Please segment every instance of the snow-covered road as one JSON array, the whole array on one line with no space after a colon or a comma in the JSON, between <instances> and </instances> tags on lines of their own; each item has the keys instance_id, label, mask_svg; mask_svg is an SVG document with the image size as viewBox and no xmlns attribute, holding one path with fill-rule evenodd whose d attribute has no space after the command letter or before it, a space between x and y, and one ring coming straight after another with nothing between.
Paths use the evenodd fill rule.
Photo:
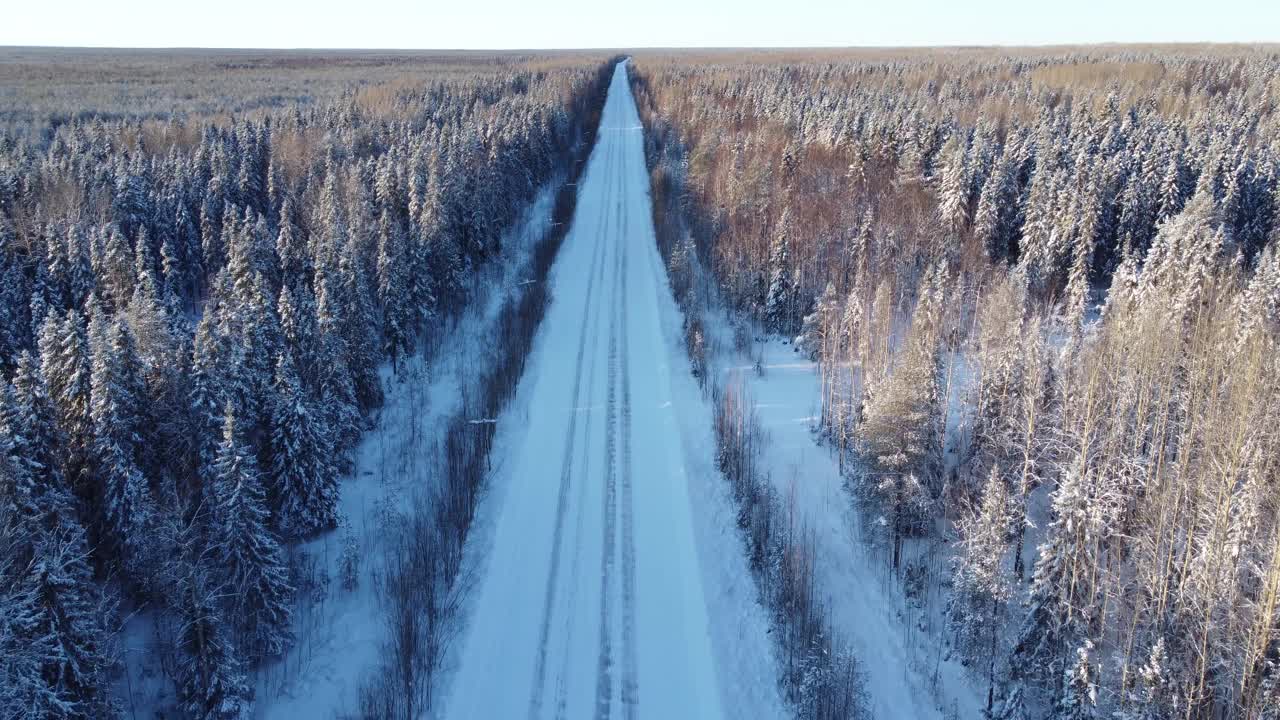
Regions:
<instances>
[{"instance_id":1,"label":"snow-covered road","mask_svg":"<svg viewBox=\"0 0 1280 720\"><path fill-rule=\"evenodd\" d=\"M623 64L614 72L596 145L582 179L575 219L551 274L553 300L541 329L539 361L530 365L521 391L527 403L527 426L507 429L509 443L498 460L507 478L491 499L488 545L478 565L467 627L461 638L444 715L451 718L588 717L716 718L722 716L713 654L676 407L672 402L670 356L659 313L671 300L654 243L641 126Z\"/></svg>"}]
</instances>

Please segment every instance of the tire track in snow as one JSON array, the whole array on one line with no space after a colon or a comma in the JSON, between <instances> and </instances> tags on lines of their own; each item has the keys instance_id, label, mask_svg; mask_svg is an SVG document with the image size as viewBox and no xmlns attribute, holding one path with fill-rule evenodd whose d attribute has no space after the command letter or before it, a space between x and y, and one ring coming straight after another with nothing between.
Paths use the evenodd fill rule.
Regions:
<instances>
[{"instance_id":1,"label":"tire track in snow","mask_svg":"<svg viewBox=\"0 0 1280 720\"><path fill-rule=\"evenodd\" d=\"M623 197L620 220L623 230L619 239L622 259L620 313L621 317L622 423L621 432L622 454L622 564L623 568L622 585L623 613L622 637L623 649L621 698L624 717L628 720L635 720L638 710L638 683L635 638L635 600L636 572L632 481L631 426L632 417L630 388L628 298L627 285L629 250L625 235L628 226L627 195L627 183L624 162L622 176Z\"/></svg>"},{"instance_id":2,"label":"tire track in snow","mask_svg":"<svg viewBox=\"0 0 1280 720\"><path fill-rule=\"evenodd\" d=\"M586 347L588 317L595 286L595 267L598 262L603 264L603 243L598 240L594 246L590 274L588 280L575 367L575 380L571 403L563 458L551 552L551 564L548 572L544 608L534 672L534 681L529 713L531 718L540 717L543 687L545 680L547 647L551 618L555 602L556 580L559 571L560 549L566 504L571 477L572 456L576 434L577 409L582 383L582 365ZM604 161L605 173L610 173L613 160L612 144L606 146Z\"/></svg>"},{"instance_id":3,"label":"tire track in snow","mask_svg":"<svg viewBox=\"0 0 1280 720\"><path fill-rule=\"evenodd\" d=\"M612 241L615 246L612 290L613 295L608 352L608 385L606 409L605 482L603 498L603 530L601 562L600 624L596 703L596 719L605 720L611 716L613 699L612 656L612 575L616 545L617 465L616 461L617 425L618 320L621 256L618 237L617 212L611 213L602 213L613 220L614 230ZM616 203L621 203L621 194L614 183Z\"/></svg>"},{"instance_id":4,"label":"tire track in snow","mask_svg":"<svg viewBox=\"0 0 1280 720\"><path fill-rule=\"evenodd\" d=\"M577 521L574 535L573 558L570 571L569 587L570 591L564 621L563 635L566 649L571 649L575 622L577 594L574 590L577 586L582 553L582 541L586 491L590 477L590 460L593 449L589 444L594 413L594 390L598 353L592 351L587 373L588 391L585 408L586 418L583 434L584 441L581 448L582 482L578 483ZM572 654L566 651L562 658L561 666L557 681L557 695L554 716L559 720L567 718L567 681L569 676ZM590 347L596 348L600 333L601 303L593 303ZM600 262L597 267L597 282L603 285L606 262Z\"/></svg>"}]
</instances>

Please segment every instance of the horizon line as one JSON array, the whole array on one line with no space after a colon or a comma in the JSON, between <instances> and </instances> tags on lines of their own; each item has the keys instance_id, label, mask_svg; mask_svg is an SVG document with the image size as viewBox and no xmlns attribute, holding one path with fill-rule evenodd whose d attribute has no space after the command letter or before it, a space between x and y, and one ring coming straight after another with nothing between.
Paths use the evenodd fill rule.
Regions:
<instances>
[{"instance_id":1,"label":"horizon line","mask_svg":"<svg viewBox=\"0 0 1280 720\"><path fill-rule=\"evenodd\" d=\"M959 50L1139 47L1264 47L1280 46L1280 40L1249 41L1189 40L1109 40L1103 41L1037 43L1016 44L1008 43L902 44L866 45L815 44L811 45L685 45L541 47L370 47L276 46L153 46L0 44L0 51L17 50L75 50L171 52L176 51L244 52L347 52L420 53L424 52L459 53L612 52L637 51L719 51L742 50L775 51L819 50Z\"/></svg>"}]
</instances>

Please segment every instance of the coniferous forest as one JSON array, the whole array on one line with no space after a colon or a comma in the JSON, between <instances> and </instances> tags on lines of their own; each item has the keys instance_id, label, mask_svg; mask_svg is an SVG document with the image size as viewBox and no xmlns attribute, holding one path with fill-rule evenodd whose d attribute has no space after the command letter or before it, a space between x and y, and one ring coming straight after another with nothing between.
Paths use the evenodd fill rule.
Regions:
<instances>
[{"instance_id":1,"label":"coniferous forest","mask_svg":"<svg viewBox=\"0 0 1280 720\"><path fill-rule=\"evenodd\" d=\"M696 367L717 350L707 323L719 308L748 328L795 338L796 352L817 361L822 379L815 432L838 458L850 504L865 517L863 536L940 650L965 665L992 718L1273 718L1280 709L1280 433L1280 63L1274 49L1154 47L1080 50L798 51L641 55L632 81L645 122L659 241L686 318L686 344ZM749 510L742 524L753 538L768 534L769 503L739 492ZM721 443L726 476L737 476L742 431ZM720 408L739 427L752 421L732 392ZM806 550L783 543L778 558Z\"/></svg>"},{"instance_id":2,"label":"coniferous forest","mask_svg":"<svg viewBox=\"0 0 1280 720\"><path fill-rule=\"evenodd\" d=\"M297 569L291 566L287 546L335 528L339 479L351 470L350 452L384 398L378 367L416 353L443 352L432 337L468 304L472 275L499 252L498 241L542 187L569 174L609 78L604 58L440 55L199 54L169 56L91 51L12 52L0 69L0 373L5 379L0 407L0 712L4 718L105 718L123 711L112 692L122 663L116 641L126 616L144 611L155 616L180 718L247 718L253 701L249 673L289 648Z\"/></svg>"},{"instance_id":3,"label":"coniferous forest","mask_svg":"<svg viewBox=\"0 0 1280 720\"><path fill-rule=\"evenodd\" d=\"M307 51L0 48L0 720L142 717L224 720L312 715L347 718L652 716L1040 720L1280 720L1280 50L1264 45L1104 45L1026 48L560 51Z\"/></svg>"}]
</instances>

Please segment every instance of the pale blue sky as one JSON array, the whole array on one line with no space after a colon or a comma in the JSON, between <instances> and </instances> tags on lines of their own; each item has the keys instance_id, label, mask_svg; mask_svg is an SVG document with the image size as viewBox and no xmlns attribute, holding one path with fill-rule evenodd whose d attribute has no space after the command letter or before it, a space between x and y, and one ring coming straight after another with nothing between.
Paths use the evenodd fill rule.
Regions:
<instances>
[{"instance_id":1,"label":"pale blue sky","mask_svg":"<svg viewBox=\"0 0 1280 720\"><path fill-rule=\"evenodd\" d=\"M545 48L715 46L863 46L1203 41L1222 42L1280 41L1280 0L955 0L555 0L549 3L524 0L133 0L12 0L0 15L0 45L59 45L137 47L404 48Z\"/></svg>"}]
</instances>

